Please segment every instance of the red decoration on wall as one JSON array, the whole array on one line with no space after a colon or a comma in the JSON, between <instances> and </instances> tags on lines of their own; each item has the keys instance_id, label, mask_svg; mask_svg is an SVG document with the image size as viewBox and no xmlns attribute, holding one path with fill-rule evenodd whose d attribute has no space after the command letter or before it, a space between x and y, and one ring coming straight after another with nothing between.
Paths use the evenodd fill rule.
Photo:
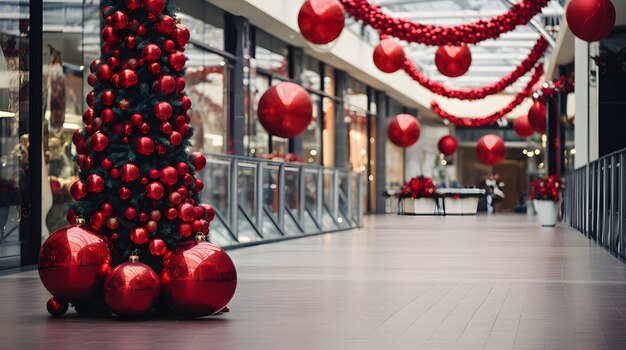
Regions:
<instances>
[{"instance_id":1,"label":"red decoration on wall","mask_svg":"<svg viewBox=\"0 0 626 350\"><path fill-rule=\"evenodd\" d=\"M549 45L547 41L541 36L535 44L529 55L516 68L516 69L504 77L499 81L481 88L463 89L452 89L445 86L424 76L420 70L416 67L411 60L405 60L403 69L410 77L429 90L434 93L445 97L466 100L473 100L482 99L488 96L499 93L511 85L521 77L530 71L543 56Z\"/></svg>"},{"instance_id":2,"label":"red decoration on wall","mask_svg":"<svg viewBox=\"0 0 626 350\"><path fill-rule=\"evenodd\" d=\"M281 137L288 138L294 137L305 131L312 119L312 103L307 91L299 85L289 82L283 82L272 87L264 93L259 102L257 112L259 120L263 126L270 134Z\"/></svg>"},{"instance_id":3,"label":"red decoration on wall","mask_svg":"<svg viewBox=\"0 0 626 350\"><path fill-rule=\"evenodd\" d=\"M407 114L398 114L389 124L387 131L389 140L397 146L405 148L411 146L419 139L420 133L420 125L418 121L414 116Z\"/></svg>"},{"instance_id":4,"label":"red decoration on wall","mask_svg":"<svg viewBox=\"0 0 626 350\"><path fill-rule=\"evenodd\" d=\"M539 100L535 100L533 104L529 110L528 115L528 121L533 130L541 134L545 134L547 125L547 115L546 117L547 112L545 102Z\"/></svg>"},{"instance_id":5,"label":"red decoration on wall","mask_svg":"<svg viewBox=\"0 0 626 350\"><path fill-rule=\"evenodd\" d=\"M494 39L520 25L526 25L536 15L540 13L542 8L547 6L549 0L523 0L513 6L506 12L489 20L480 20L467 24L463 24L453 27L426 25L404 19L393 18L383 12L382 7L371 4L368 0L340 0L347 12L354 18L372 27L382 34L390 35L402 40L433 46L473 44L490 39Z\"/></svg>"},{"instance_id":6,"label":"red decoration on wall","mask_svg":"<svg viewBox=\"0 0 626 350\"><path fill-rule=\"evenodd\" d=\"M487 165L497 165L505 158L506 154L506 149L505 145L503 141L498 135L489 134L482 137L478 142L476 148L476 154L479 161Z\"/></svg>"},{"instance_id":7,"label":"red decoration on wall","mask_svg":"<svg viewBox=\"0 0 626 350\"><path fill-rule=\"evenodd\" d=\"M566 11L566 17L569 28L575 36L585 41L592 42L600 40L609 35L613 28L616 18L616 14L614 6L610 0L571 0Z\"/></svg>"},{"instance_id":8,"label":"red decoration on wall","mask_svg":"<svg viewBox=\"0 0 626 350\"><path fill-rule=\"evenodd\" d=\"M456 125L470 127L482 126L492 124L510 112L517 106L527 97L528 97L533 87L541 77L543 74L543 66L541 64L535 68L533 75L527 85L515 98L512 102L502 109L486 117L480 118L463 118L452 115L445 111L434 101L431 102L431 109L441 117L448 120Z\"/></svg>"},{"instance_id":9,"label":"red decoration on wall","mask_svg":"<svg viewBox=\"0 0 626 350\"><path fill-rule=\"evenodd\" d=\"M530 136L534 133L534 129L532 127L529 123L528 117L527 115L523 115L518 117L514 120L513 127L514 130L518 136L525 138Z\"/></svg>"},{"instance_id":10,"label":"red decoration on wall","mask_svg":"<svg viewBox=\"0 0 626 350\"><path fill-rule=\"evenodd\" d=\"M446 135L441 138L440 139L438 143L438 148L440 152L446 156L450 156L454 154L457 150L458 148L458 142L456 138L454 136L450 135Z\"/></svg>"},{"instance_id":11,"label":"red decoration on wall","mask_svg":"<svg viewBox=\"0 0 626 350\"><path fill-rule=\"evenodd\" d=\"M445 45L438 48L435 55L435 64L440 73L448 77L454 78L461 76L466 73L470 66L472 60L471 53L467 45L454 46Z\"/></svg>"},{"instance_id":12,"label":"red decoration on wall","mask_svg":"<svg viewBox=\"0 0 626 350\"><path fill-rule=\"evenodd\" d=\"M298 25L302 34L305 39L314 44L321 45L327 44L337 39L343 30L345 21L344 8L338 0L307 0L302 6L298 15Z\"/></svg>"},{"instance_id":13,"label":"red decoration on wall","mask_svg":"<svg viewBox=\"0 0 626 350\"><path fill-rule=\"evenodd\" d=\"M389 38L388 39L384 39L375 47L373 54L373 59L377 68L386 73L393 73L403 67L405 59L405 53L401 44L393 39Z\"/></svg>"}]
</instances>

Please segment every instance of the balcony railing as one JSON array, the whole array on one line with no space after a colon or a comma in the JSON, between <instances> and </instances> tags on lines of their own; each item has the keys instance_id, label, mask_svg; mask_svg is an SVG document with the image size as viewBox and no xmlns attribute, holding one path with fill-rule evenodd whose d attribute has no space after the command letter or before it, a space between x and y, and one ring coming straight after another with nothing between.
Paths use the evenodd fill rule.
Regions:
<instances>
[{"instance_id":1,"label":"balcony railing","mask_svg":"<svg viewBox=\"0 0 626 350\"><path fill-rule=\"evenodd\" d=\"M201 195L201 200L214 206L217 213L216 218L211 224L210 238L212 242L224 247L232 247L301 236L349 229L362 226L363 214L363 174L340 169L295 163L285 163L253 158L216 154L207 154L207 167L200 173L206 186Z\"/></svg>"},{"instance_id":2,"label":"balcony railing","mask_svg":"<svg viewBox=\"0 0 626 350\"><path fill-rule=\"evenodd\" d=\"M625 169L626 163L626 149L618 152L605 156L583 167L569 173L565 176L566 186L564 201L564 221L605 247L613 254L621 259L626 259L626 173Z\"/></svg>"}]
</instances>

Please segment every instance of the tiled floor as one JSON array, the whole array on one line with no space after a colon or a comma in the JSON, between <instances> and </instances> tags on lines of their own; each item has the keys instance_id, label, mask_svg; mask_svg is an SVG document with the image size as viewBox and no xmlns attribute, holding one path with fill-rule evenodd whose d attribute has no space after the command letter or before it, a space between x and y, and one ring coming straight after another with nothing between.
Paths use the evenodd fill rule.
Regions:
<instances>
[{"instance_id":1,"label":"tiled floor","mask_svg":"<svg viewBox=\"0 0 626 350\"><path fill-rule=\"evenodd\" d=\"M231 251L239 273L239 285L229 313L198 320L166 320L135 322L112 320L84 320L69 315L61 319L49 318L45 310L47 296L34 271L0 278L0 349L251 349L576 349L626 349L626 266L574 230L564 227L541 230L531 217L498 214L490 217L411 217L387 216L367 218L365 229L306 238Z\"/></svg>"}]
</instances>

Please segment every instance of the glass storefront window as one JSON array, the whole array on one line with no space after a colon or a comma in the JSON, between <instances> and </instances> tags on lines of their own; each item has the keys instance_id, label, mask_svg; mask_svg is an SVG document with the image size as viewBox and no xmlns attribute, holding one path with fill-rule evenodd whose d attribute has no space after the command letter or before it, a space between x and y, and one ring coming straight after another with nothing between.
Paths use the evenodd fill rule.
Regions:
<instances>
[{"instance_id":1,"label":"glass storefront window","mask_svg":"<svg viewBox=\"0 0 626 350\"><path fill-rule=\"evenodd\" d=\"M304 61L304 69L301 75L302 86L306 88L317 90L321 90L320 62L314 58L309 56L305 56Z\"/></svg>"},{"instance_id":2,"label":"glass storefront window","mask_svg":"<svg viewBox=\"0 0 626 350\"><path fill-rule=\"evenodd\" d=\"M258 68L264 70L273 75L288 77L289 75L288 57L289 49L288 45L279 39L275 38L261 30L257 29L256 32L256 38L255 57Z\"/></svg>"},{"instance_id":3,"label":"glass storefront window","mask_svg":"<svg viewBox=\"0 0 626 350\"><path fill-rule=\"evenodd\" d=\"M309 94L313 105L313 119L305 131L302 135L303 160L305 163L320 164L321 155L321 131L320 129L321 125L319 115L319 109L321 98L320 96L312 93Z\"/></svg>"},{"instance_id":4,"label":"glass storefront window","mask_svg":"<svg viewBox=\"0 0 626 350\"><path fill-rule=\"evenodd\" d=\"M225 50L224 30L225 26L224 19L224 12L220 9L204 1L180 1L175 4L179 7L180 11L177 15L190 30L191 37L191 41L201 43L204 45L221 50Z\"/></svg>"},{"instance_id":5,"label":"glass storefront window","mask_svg":"<svg viewBox=\"0 0 626 350\"><path fill-rule=\"evenodd\" d=\"M263 75L255 75L252 87L254 90L254 109L253 113L254 117L250 124L246 127L249 129L245 132L249 141L250 153L252 157L259 157L269 153L268 147L269 143L269 135L260 123L256 114L259 101L262 96L270 87L270 77Z\"/></svg>"}]
</instances>

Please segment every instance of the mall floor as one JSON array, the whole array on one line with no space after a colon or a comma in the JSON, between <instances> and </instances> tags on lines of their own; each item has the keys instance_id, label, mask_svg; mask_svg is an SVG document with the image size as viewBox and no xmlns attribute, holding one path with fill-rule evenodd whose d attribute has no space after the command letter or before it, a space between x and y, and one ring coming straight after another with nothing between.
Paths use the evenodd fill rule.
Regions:
<instances>
[{"instance_id":1,"label":"mall floor","mask_svg":"<svg viewBox=\"0 0 626 350\"><path fill-rule=\"evenodd\" d=\"M498 214L493 216L461 217L401 217L396 215L368 217L364 229L305 238L230 251L239 273L239 285L229 313L195 320L161 320L137 322L77 318L72 312L60 319L49 318L44 305L49 296L39 282L35 270L0 277L0 349L273 349L586 349L626 349L626 266L579 233L562 225L554 229L540 229L534 218L524 215Z\"/></svg>"}]
</instances>

